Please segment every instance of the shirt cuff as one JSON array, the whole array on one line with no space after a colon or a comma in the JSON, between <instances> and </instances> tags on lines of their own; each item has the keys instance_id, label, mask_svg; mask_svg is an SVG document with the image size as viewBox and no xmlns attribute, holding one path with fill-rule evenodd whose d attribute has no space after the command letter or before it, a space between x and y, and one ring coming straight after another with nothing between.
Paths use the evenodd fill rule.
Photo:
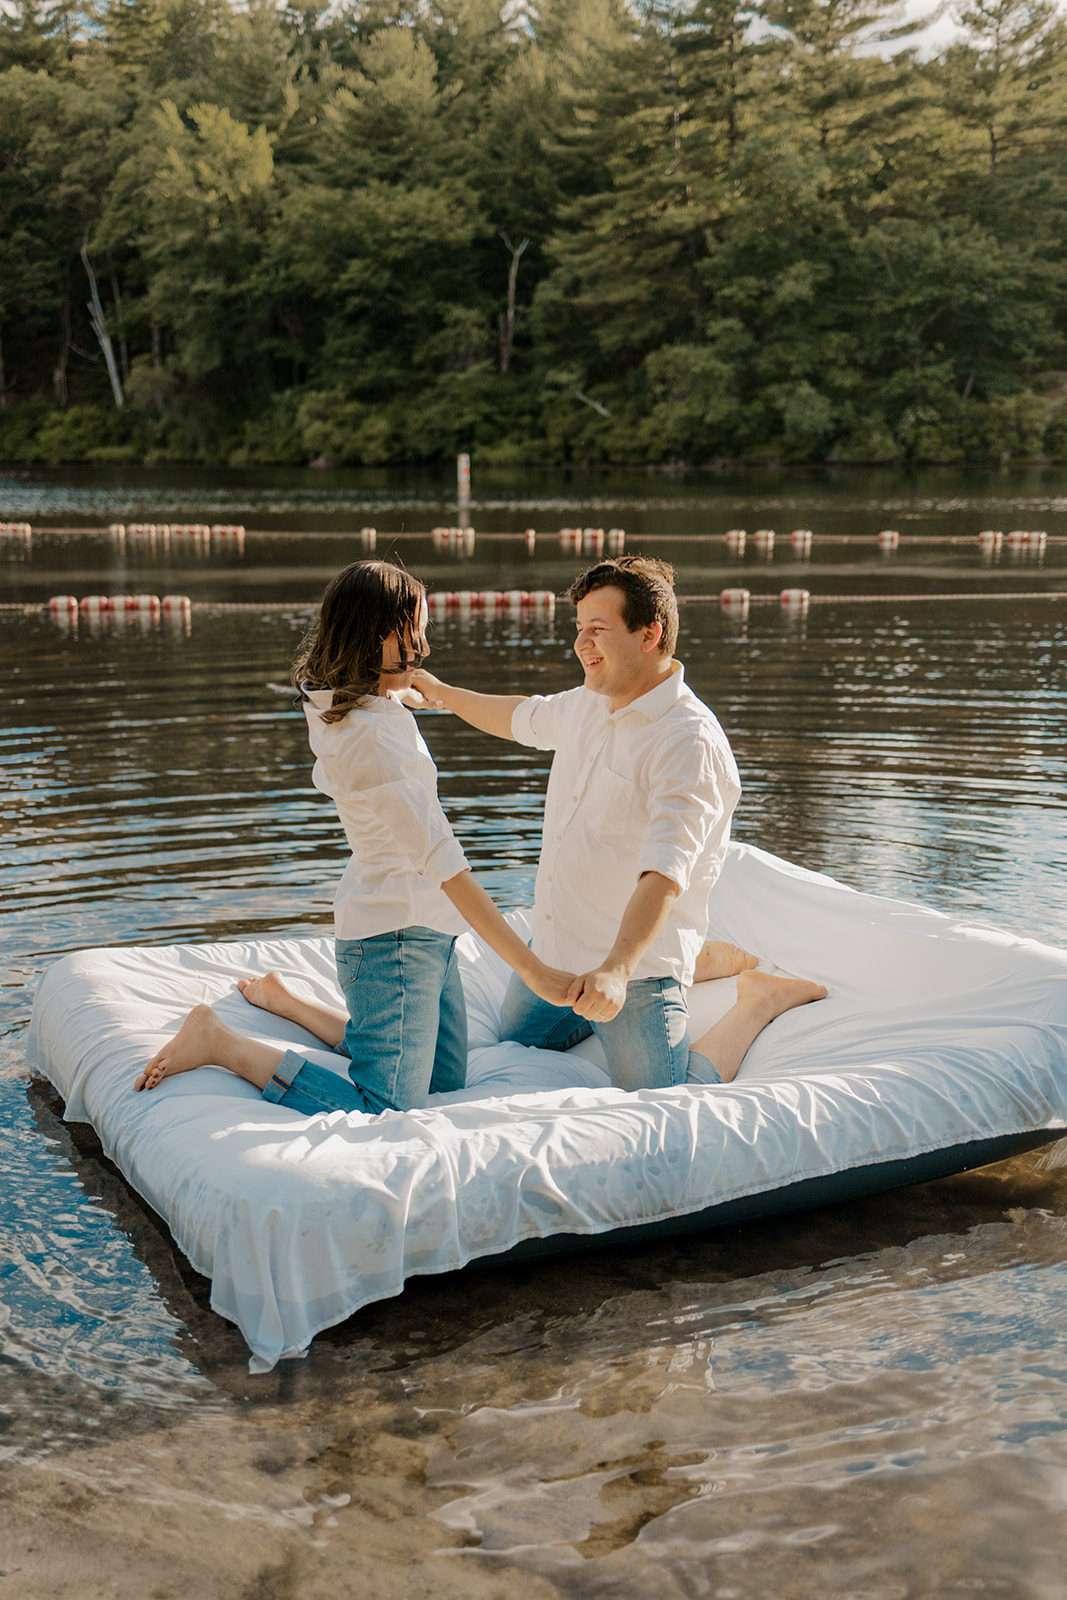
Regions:
<instances>
[{"instance_id":1,"label":"shirt cuff","mask_svg":"<svg viewBox=\"0 0 1067 1600\"><path fill-rule=\"evenodd\" d=\"M545 696L535 695L526 698L515 708L511 721L511 732L514 739L521 744L536 748L554 748L545 744L537 737L533 727L533 720L538 710L545 702Z\"/></svg>"},{"instance_id":2,"label":"shirt cuff","mask_svg":"<svg viewBox=\"0 0 1067 1600\"><path fill-rule=\"evenodd\" d=\"M453 835L441 840L430 852L421 871L421 876L435 887L440 888L443 883L451 879L469 868L463 849Z\"/></svg>"},{"instance_id":3,"label":"shirt cuff","mask_svg":"<svg viewBox=\"0 0 1067 1600\"><path fill-rule=\"evenodd\" d=\"M638 878L645 872L655 872L673 881L678 887L680 893L685 893L689 887L692 863L684 854L661 849L645 853L638 858L636 873Z\"/></svg>"}]
</instances>

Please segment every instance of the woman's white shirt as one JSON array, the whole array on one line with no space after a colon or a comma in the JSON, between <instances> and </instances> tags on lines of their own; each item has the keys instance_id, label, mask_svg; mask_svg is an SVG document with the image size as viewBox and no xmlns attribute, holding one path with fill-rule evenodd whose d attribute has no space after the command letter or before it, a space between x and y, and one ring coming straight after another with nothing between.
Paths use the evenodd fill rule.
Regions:
<instances>
[{"instance_id":1,"label":"woman's white shirt","mask_svg":"<svg viewBox=\"0 0 1067 1600\"><path fill-rule=\"evenodd\" d=\"M437 792L437 769L412 715L393 694L372 699L351 709L342 719L328 724L320 714L332 706L332 691L305 690L304 708L314 761L313 785L334 801L352 853L334 898L335 936L340 939L365 938L411 926L424 926L453 935L467 926L439 886L469 866L441 807Z\"/></svg>"}]
</instances>

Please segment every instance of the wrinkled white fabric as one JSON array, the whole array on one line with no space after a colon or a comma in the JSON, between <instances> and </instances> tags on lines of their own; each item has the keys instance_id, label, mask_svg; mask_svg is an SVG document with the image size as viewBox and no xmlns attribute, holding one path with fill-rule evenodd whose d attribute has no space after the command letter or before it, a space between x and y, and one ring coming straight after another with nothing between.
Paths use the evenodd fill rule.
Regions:
<instances>
[{"instance_id":1,"label":"wrinkled white fabric","mask_svg":"<svg viewBox=\"0 0 1067 1600\"><path fill-rule=\"evenodd\" d=\"M372 1300L396 1294L411 1275L446 1271L528 1240L563 1233L593 1235L626 1225L686 1216L732 1198L768 1193L797 1181L996 1136L1064 1126L1067 1121L1067 952L956 921L914 905L862 894L751 848L733 844L712 896L710 936L743 944L770 966L822 980L831 997L784 1015L756 1040L735 1083L626 1093L608 1085L593 1042L560 1056L496 1040L507 969L468 934L461 942L472 1046L468 1087L411 1113L303 1115L263 1102L255 1090L220 1069L201 1069L137 1095L133 1078L196 1001L205 1001L246 1034L291 1044L336 1070L341 1061L298 1030L246 1004L235 979L272 966L322 1000L338 1005L330 938L82 951L60 959L46 974L35 1001L28 1054L65 1098L67 1118L93 1123L109 1156L167 1224L193 1265L212 1280L212 1306L241 1328L260 1372ZM732 1003L736 985L725 979L691 991L692 1027L699 1032Z\"/></svg>"}]
</instances>

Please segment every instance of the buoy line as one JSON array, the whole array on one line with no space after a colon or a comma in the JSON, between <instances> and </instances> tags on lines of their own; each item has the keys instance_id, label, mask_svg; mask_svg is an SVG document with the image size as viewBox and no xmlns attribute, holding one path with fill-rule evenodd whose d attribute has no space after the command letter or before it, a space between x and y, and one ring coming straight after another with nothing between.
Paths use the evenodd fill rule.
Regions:
<instances>
[{"instance_id":1,"label":"buoy line","mask_svg":"<svg viewBox=\"0 0 1067 1600\"><path fill-rule=\"evenodd\" d=\"M174 613L259 613L316 612L320 600L256 601L193 600L186 595L140 595L91 596L58 595L41 602L0 602L0 614L38 615L43 612L58 615L152 615ZM802 589L787 589L772 593L753 593L746 589L727 589L712 594L677 595L679 605L718 604L723 607L777 605L782 608L824 604L886 604L940 602L1067 601L1067 591L995 591L903 593L815 593ZM428 595L432 615L551 615L557 605L569 605L566 595L557 596L550 591L437 591Z\"/></svg>"},{"instance_id":2,"label":"buoy line","mask_svg":"<svg viewBox=\"0 0 1067 1600\"><path fill-rule=\"evenodd\" d=\"M622 553L628 537L625 529L581 528L477 532L473 527L437 527L426 530L403 529L384 533L368 526L357 530L249 530L238 524L171 524L160 522L65 528L37 527L31 531L62 537L89 537L103 535L140 542L188 540L194 544L215 541L224 552L232 549L231 539L243 550L246 539L328 539L358 541L367 549L375 549L379 540L431 540L436 550L468 555L477 541L522 542L532 551L539 540L557 543L568 552ZM736 554L742 553L750 539L760 554L771 554L777 543L788 544L795 553L808 554L814 545L875 545L887 553L906 546L977 546L987 552L1003 549L1032 551L1067 543L1067 534L1049 534L1042 530L985 530L973 535L915 534L886 529L874 534L817 533L808 528L777 535L773 529L730 529L720 533L642 532L638 537L642 543L725 544ZM0 523L0 532L30 537L30 523Z\"/></svg>"}]
</instances>

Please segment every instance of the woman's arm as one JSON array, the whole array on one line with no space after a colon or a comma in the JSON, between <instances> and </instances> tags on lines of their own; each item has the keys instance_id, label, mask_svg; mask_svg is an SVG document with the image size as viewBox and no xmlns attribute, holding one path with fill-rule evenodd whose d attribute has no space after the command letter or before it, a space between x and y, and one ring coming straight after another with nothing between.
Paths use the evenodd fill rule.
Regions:
<instances>
[{"instance_id":1,"label":"woman's arm","mask_svg":"<svg viewBox=\"0 0 1067 1600\"><path fill-rule=\"evenodd\" d=\"M548 1003L562 1007L567 1004L567 993L578 980L574 974L548 967L536 957L525 942L506 921L493 901L468 869L441 884L442 890L476 933L511 966L533 992Z\"/></svg>"}]
</instances>

